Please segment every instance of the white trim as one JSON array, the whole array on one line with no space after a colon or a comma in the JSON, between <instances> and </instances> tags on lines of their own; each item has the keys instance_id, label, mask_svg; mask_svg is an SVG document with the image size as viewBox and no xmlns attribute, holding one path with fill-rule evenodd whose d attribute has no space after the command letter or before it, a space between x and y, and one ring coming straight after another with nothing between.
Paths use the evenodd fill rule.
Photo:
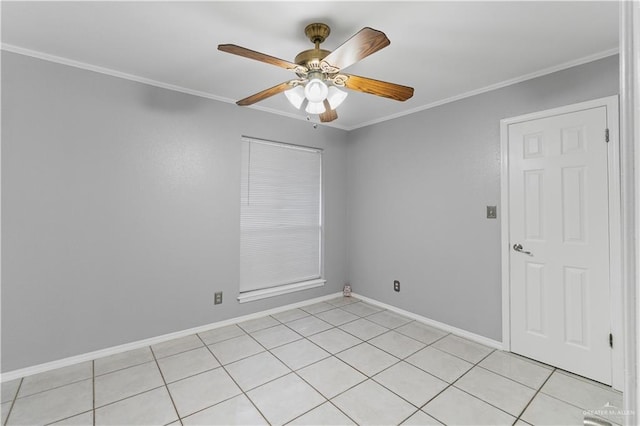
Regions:
<instances>
[{"instance_id":1,"label":"white trim","mask_svg":"<svg viewBox=\"0 0 640 426\"><path fill-rule=\"evenodd\" d=\"M450 97L384 117L360 123L349 127L345 130L353 130L375 124L436 107L470 97L502 88L546 75L566 69L615 55L619 53L618 47L580 58L517 77Z\"/></svg>"},{"instance_id":2,"label":"white trim","mask_svg":"<svg viewBox=\"0 0 640 426\"><path fill-rule=\"evenodd\" d=\"M243 292L237 297L238 303L244 303L263 299L308 289L323 286L327 281L323 279L312 280L269 288Z\"/></svg>"},{"instance_id":3,"label":"white trim","mask_svg":"<svg viewBox=\"0 0 640 426\"><path fill-rule=\"evenodd\" d=\"M416 314L412 312L401 309L355 293L352 293L352 296L372 305L380 307L399 314L413 319L427 325L432 326L478 343L497 349L502 350L503 346L502 342L465 330Z\"/></svg>"},{"instance_id":4,"label":"white trim","mask_svg":"<svg viewBox=\"0 0 640 426\"><path fill-rule=\"evenodd\" d=\"M608 166L609 214L610 247L611 331L620 343L614 345L612 352L612 386L616 389L622 389L624 385L624 365L623 361L624 343L622 309L623 304L621 279L622 267L620 262L621 254L621 231L620 176L618 116L618 95L607 97L500 120L501 150L501 205L502 211L501 222L502 300L502 325L503 333L502 338L505 351L510 351L510 266L509 203L508 126L517 123L588 109L605 106L607 110L607 126L610 131Z\"/></svg>"},{"instance_id":5,"label":"white trim","mask_svg":"<svg viewBox=\"0 0 640 426\"><path fill-rule=\"evenodd\" d=\"M608 163L609 191L609 238L610 286L611 332L614 337L614 342L612 354L612 386L621 391L624 387L624 312L622 276L622 212L620 178L621 180L620 157L619 116L619 101L618 96L608 97L607 110L607 122L610 136Z\"/></svg>"},{"instance_id":6,"label":"white trim","mask_svg":"<svg viewBox=\"0 0 640 426\"><path fill-rule=\"evenodd\" d=\"M132 74L127 73L112 69L66 58L13 45L6 43L2 43L1 50L68 66L103 74L152 86L187 94L230 104L236 104L235 100L205 92L163 82ZM247 107L249 108L303 121L308 121L306 117L295 113L286 112L258 105L254 105ZM330 123L317 123L325 126L334 127L343 130L350 130L345 126L334 122Z\"/></svg>"},{"instance_id":7,"label":"white trim","mask_svg":"<svg viewBox=\"0 0 640 426\"><path fill-rule=\"evenodd\" d=\"M640 394L638 376L640 361L640 341L638 337L640 312L640 220L640 65L640 2L622 2L620 9L620 96L621 181L622 215L622 258L623 269L622 273L625 320L625 384L623 392L623 408L632 414L625 416L624 425L637 425L640 418Z\"/></svg>"},{"instance_id":8,"label":"white trim","mask_svg":"<svg viewBox=\"0 0 640 426\"><path fill-rule=\"evenodd\" d=\"M0 374L0 383L76 364L156 344L182 337L254 319L321 302L338 297L342 297L342 292L337 292L307 300L278 307L201 326L162 335L99 350L62 359L32 366Z\"/></svg>"},{"instance_id":9,"label":"white trim","mask_svg":"<svg viewBox=\"0 0 640 426\"><path fill-rule=\"evenodd\" d=\"M613 48L527 74L440 100L397 113L351 126L342 125L335 122L327 123L316 123L321 125L349 131L394 119L484 93L563 70L618 54L619 48ZM162 88L222 102L235 104L234 100L204 92L186 88L131 74L74 60L5 43L1 43L1 50L23 55L108 75ZM295 113L285 112L253 104L250 108L307 122L306 116L301 116Z\"/></svg>"}]
</instances>

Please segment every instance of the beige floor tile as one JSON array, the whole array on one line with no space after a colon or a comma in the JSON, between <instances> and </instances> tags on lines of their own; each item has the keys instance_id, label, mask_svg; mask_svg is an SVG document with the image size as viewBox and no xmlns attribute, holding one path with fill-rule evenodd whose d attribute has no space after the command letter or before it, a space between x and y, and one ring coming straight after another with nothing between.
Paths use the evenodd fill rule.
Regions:
<instances>
[{"instance_id":1,"label":"beige floor tile","mask_svg":"<svg viewBox=\"0 0 640 426\"><path fill-rule=\"evenodd\" d=\"M101 375L121 369L149 362L154 360L151 350L148 346L139 349L128 351L97 359L94 361L95 375Z\"/></svg>"},{"instance_id":2,"label":"beige floor tile","mask_svg":"<svg viewBox=\"0 0 640 426\"><path fill-rule=\"evenodd\" d=\"M354 346L363 342L359 339L337 328L333 328L328 330L318 333L309 337L310 340L323 349L333 354L337 353Z\"/></svg>"},{"instance_id":3,"label":"beige floor tile","mask_svg":"<svg viewBox=\"0 0 640 426\"><path fill-rule=\"evenodd\" d=\"M18 388L22 379L17 379L1 383L1 403L9 402L13 400L17 394Z\"/></svg>"},{"instance_id":4,"label":"beige floor tile","mask_svg":"<svg viewBox=\"0 0 640 426\"><path fill-rule=\"evenodd\" d=\"M263 352L244 359L227 365L226 369L240 387L245 391L249 390L272 380L290 373L290 369L269 352Z\"/></svg>"},{"instance_id":5,"label":"beige floor tile","mask_svg":"<svg viewBox=\"0 0 640 426\"><path fill-rule=\"evenodd\" d=\"M265 329L264 329L251 333L254 339L255 339L266 348L269 349L289 343L303 338L300 335L284 325L279 325Z\"/></svg>"},{"instance_id":6,"label":"beige floor tile","mask_svg":"<svg viewBox=\"0 0 640 426\"><path fill-rule=\"evenodd\" d=\"M213 370L169 384L168 388L180 416L185 417L198 411L212 406L237 395L241 394L241 391L228 374L221 367Z\"/></svg>"},{"instance_id":7,"label":"beige floor tile","mask_svg":"<svg viewBox=\"0 0 640 426\"><path fill-rule=\"evenodd\" d=\"M16 399L8 419L8 425L29 425L46 424L61 420L88 411L92 409L92 380L89 379L58 387L21 398Z\"/></svg>"},{"instance_id":8,"label":"beige floor tile","mask_svg":"<svg viewBox=\"0 0 640 426\"><path fill-rule=\"evenodd\" d=\"M538 389L551 374L553 370L543 365L507 352L501 351L495 351L479 363L480 366L501 375L509 378L527 386Z\"/></svg>"},{"instance_id":9,"label":"beige floor tile","mask_svg":"<svg viewBox=\"0 0 640 426\"><path fill-rule=\"evenodd\" d=\"M215 343L244 335L245 333L241 328L234 324L228 326L217 328L203 332L197 333L207 346L208 345Z\"/></svg>"},{"instance_id":10,"label":"beige floor tile","mask_svg":"<svg viewBox=\"0 0 640 426\"><path fill-rule=\"evenodd\" d=\"M271 424L284 424L325 402L325 398L297 376L293 373L249 391L247 395Z\"/></svg>"},{"instance_id":11,"label":"beige floor tile","mask_svg":"<svg viewBox=\"0 0 640 426\"><path fill-rule=\"evenodd\" d=\"M400 361L399 359L367 343L363 343L359 345L339 353L336 356L369 377L374 375Z\"/></svg>"},{"instance_id":12,"label":"beige floor tile","mask_svg":"<svg viewBox=\"0 0 640 426\"><path fill-rule=\"evenodd\" d=\"M178 416L165 386L107 405L96 410L95 415L95 419L96 425L163 425L177 420Z\"/></svg>"},{"instance_id":13,"label":"beige floor tile","mask_svg":"<svg viewBox=\"0 0 640 426\"><path fill-rule=\"evenodd\" d=\"M220 363L224 365L256 354L264 351L264 348L251 337L247 335L242 336L218 342L208 346L212 351Z\"/></svg>"},{"instance_id":14,"label":"beige floor tile","mask_svg":"<svg viewBox=\"0 0 640 426\"><path fill-rule=\"evenodd\" d=\"M408 323L412 321L411 319L401 315L394 312L389 311L385 310L374 314L367 317L367 319L382 326L392 329L403 325Z\"/></svg>"},{"instance_id":15,"label":"beige floor tile","mask_svg":"<svg viewBox=\"0 0 640 426\"><path fill-rule=\"evenodd\" d=\"M329 399L357 384L367 379L367 377L345 363L334 357L331 357L299 370L298 373L302 378Z\"/></svg>"},{"instance_id":16,"label":"beige floor tile","mask_svg":"<svg viewBox=\"0 0 640 426\"><path fill-rule=\"evenodd\" d=\"M394 330L398 332L421 342L428 345L441 338L447 335L447 333L443 331L419 322L413 320L413 322L403 325Z\"/></svg>"},{"instance_id":17,"label":"beige floor tile","mask_svg":"<svg viewBox=\"0 0 640 426\"><path fill-rule=\"evenodd\" d=\"M187 336L171 340L154 345L151 346L156 358L158 359L204 346L203 343L196 334Z\"/></svg>"},{"instance_id":18,"label":"beige floor tile","mask_svg":"<svg viewBox=\"0 0 640 426\"><path fill-rule=\"evenodd\" d=\"M416 408L377 383L368 380L334 398L332 402L358 424L367 425L394 425L398 424L411 415L416 409Z\"/></svg>"},{"instance_id":19,"label":"beige floor tile","mask_svg":"<svg viewBox=\"0 0 640 426\"><path fill-rule=\"evenodd\" d=\"M461 359L429 346L406 358L406 361L423 370L451 384L466 372L473 367L473 364L467 362Z\"/></svg>"},{"instance_id":20,"label":"beige floor tile","mask_svg":"<svg viewBox=\"0 0 640 426\"><path fill-rule=\"evenodd\" d=\"M493 349L460 337L451 334L433 343L433 346L439 349L447 352L474 364L481 360L493 351Z\"/></svg>"},{"instance_id":21,"label":"beige floor tile","mask_svg":"<svg viewBox=\"0 0 640 426\"><path fill-rule=\"evenodd\" d=\"M338 308L334 309L315 314L315 316L335 326L337 326L359 319L358 316Z\"/></svg>"},{"instance_id":22,"label":"beige floor tile","mask_svg":"<svg viewBox=\"0 0 640 426\"><path fill-rule=\"evenodd\" d=\"M533 389L484 369L480 367L474 367L457 381L454 386L467 392L505 411L514 416L518 417L531 399L532 399L536 391Z\"/></svg>"},{"instance_id":23,"label":"beige floor tile","mask_svg":"<svg viewBox=\"0 0 640 426\"><path fill-rule=\"evenodd\" d=\"M249 333L271 327L281 324L278 321L270 316L263 317L239 323L238 326L242 328L245 332Z\"/></svg>"},{"instance_id":24,"label":"beige floor tile","mask_svg":"<svg viewBox=\"0 0 640 426\"><path fill-rule=\"evenodd\" d=\"M332 426L355 425L355 423L349 419L346 415L329 402L327 402L299 417L287 425L307 426L314 425Z\"/></svg>"},{"instance_id":25,"label":"beige floor tile","mask_svg":"<svg viewBox=\"0 0 640 426\"><path fill-rule=\"evenodd\" d=\"M304 318L303 318L287 323L287 326L291 328L301 335L306 337L323 331L333 327L332 325L313 316L309 316Z\"/></svg>"},{"instance_id":26,"label":"beige floor tile","mask_svg":"<svg viewBox=\"0 0 640 426\"><path fill-rule=\"evenodd\" d=\"M207 347L203 347L191 350L166 357L158 360L158 364L162 372L165 381L169 383L219 367L220 365L211 353Z\"/></svg>"},{"instance_id":27,"label":"beige floor tile","mask_svg":"<svg viewBox=\"0 0 640 426\"><path fill-rule=\"evenodd\" d=\"M330 354L307 339L302 339L273 349L271 352L290 368L293 370L297 370L325 358L329 357Z\"/></svg>"},{"instance_id":28,"label":"beige floor tile","mask_svg":"<svg viewBox=\"0 0 640 426\"><path fill-rule=\"evenodd\" d=\"M447 387L449 384L423 371L412 365L405 362L401 362L385 370L372 378L376 381L381 384L417 407L421 407Z\"/></svg>"},{"instance_id":29,"label":"beige floor tile","mask_svg":"<svg viewBox=\"0 0 640 426\"><path fill-rule=\"evenodd\" d=\"M402 425L411 426L438 426L443 424L420 410L419 410L408 419L402 423Z\"/></svg>"},{"instance_id":30,"label":"beige floor tile","mask_svg":"<svg viewBox=\"0 0 640 426\"><path fill-rule=\"evenodd\" d=\"M112 372L95 378L95 406L99 407L164 385L160 372L155 362L149 362L147 363Z\"/></svg>"},{"instance_id":31,"label":"beige floor tile","mask_svg":"<svg viewBox=\"0 0 640 426\"><path fill-rule=\"evenodd\" d=\"M184 425L188 426L205 425L219 425L223 426L234 425L269 425L251 402L247 398L245 395L239 395L182 419Z\"/></svg>"},{"instance_id":32,"label":"beige floor tile","mask_svg":"<svg viewBox=\"0 0 640 426\"><path fill-rule=\"evenodd\" d=\"M88 361L73 365L48 371L30 376L24 378L19 391L18 397L23 397L47 390L79 381L92 378L93 373L92 366L92 362Z\"/></svg>"},{"instance_id":33,"label":"beige floor tile","mask_svg":"<svg viewBox=\"0 0 640 426\"><path fill-rule=\"evenodd\" d=\"M386 333L369 340L369 343L399 358L403 359L412 354L425 347L425 344L399 333L395 331L390 331Z\"/></svg>"},{"instance_id":34,"label":"beige floor tile","mask_svg":"<svg viewBox=\"0 0 640 426\"><path fill-rule=\"evenodd\" d=\"M389 329L367 320L367 319L362 318L360 319L343 325L339 327L341 329L363 340L367 340L371 339L388 331Z\"/></svg>"},{"instance_id":35,"label":"beige floor tile","mask_svg":"<svg viewBox=\"0 0 640 426\"><path fill-rule=\"evenodd\" d=\"M441 422L448 425L511 425L515 422L516 418L454 387L449 387L426 405L423 409L427 414Z\"/></svg>"}]
</instances>

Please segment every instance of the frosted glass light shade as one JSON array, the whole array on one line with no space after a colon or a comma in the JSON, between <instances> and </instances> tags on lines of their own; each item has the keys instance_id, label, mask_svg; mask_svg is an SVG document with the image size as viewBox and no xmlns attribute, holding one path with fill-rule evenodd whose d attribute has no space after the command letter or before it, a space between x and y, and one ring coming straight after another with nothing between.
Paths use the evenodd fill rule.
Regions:
<instances>
[{"instance_id":1,"label":"frosted glass light shade","mask_svg":"<svg viewBox=\"0 0 640 426\"><path fill-rule=\"evenodd\" d=\"M341 90L334 86L330 86L328 89L328 94L327 99L331 107L334 111L346 98L348 94L346 91Z\"/></svg>"},{"instance_id":2,"label":"frosted glass light shade","mask_svg":"<svg viewBox=\"0 0 640 426\"><path fill-rule=\"evenodd\" d=\"M324 102L313 102L309 101L305 110L309 113L312 114L321 114L325 112L325 107L323 103Z\"/></svg>"},{"instance_id":3,"label":"frosted glass light shade","mask_svg":"<svg viewBox=\"0 0 640 426\"><path fill-rule=\"evenodd\" d=\"M296 109L300 109L301 106L305 98L304 88L300 85L295 87L284 92L285 95L289 101Z\"/></svg>"},{"instance_id":4,"label":"frosted glass light shade","mask_svg":"<svg viewBox=\"0 0 640 426\"><path fill-rule=\"evenodd\" d=\"M310 103L320 103L326 99L328 94L328 88L326 84L319 79L315 78L309 81L306 85L304 89L304 94Z\"/></svg>"}]
</instances>

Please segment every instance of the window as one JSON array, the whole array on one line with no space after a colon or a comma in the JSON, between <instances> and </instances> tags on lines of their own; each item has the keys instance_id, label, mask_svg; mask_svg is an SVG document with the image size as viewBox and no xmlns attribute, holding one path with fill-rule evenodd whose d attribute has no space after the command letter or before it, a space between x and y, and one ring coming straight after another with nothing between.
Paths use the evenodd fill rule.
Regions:
<instances>
[{"instance_id":1,"label":"window","mask_svg":"<svg viewBox=\"0 0 640 426\"><path fill-rule=\"evenodd\" d=\"M247 138L242 138L241 190L240 293L238 300L244 302L322 285L322 231L321 150Z\"/></svg>"}]
</instances>

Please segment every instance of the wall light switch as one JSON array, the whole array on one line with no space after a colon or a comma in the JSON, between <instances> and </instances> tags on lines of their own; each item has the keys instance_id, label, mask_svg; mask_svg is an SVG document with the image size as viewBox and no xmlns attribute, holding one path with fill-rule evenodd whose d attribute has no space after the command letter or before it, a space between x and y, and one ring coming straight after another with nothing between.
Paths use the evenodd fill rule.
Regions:
<instances>
[{"instance_id":1,"label":"wall light switch","mask_svg":"<svg viewBox=\"0 0 640 426\"><path fill-rule=\"evenodd\" d=\"M488 219L496 219L497 217L497 206L487 206L486 209L487 213L486 214Z\"/></svg>"}]
</instances>

